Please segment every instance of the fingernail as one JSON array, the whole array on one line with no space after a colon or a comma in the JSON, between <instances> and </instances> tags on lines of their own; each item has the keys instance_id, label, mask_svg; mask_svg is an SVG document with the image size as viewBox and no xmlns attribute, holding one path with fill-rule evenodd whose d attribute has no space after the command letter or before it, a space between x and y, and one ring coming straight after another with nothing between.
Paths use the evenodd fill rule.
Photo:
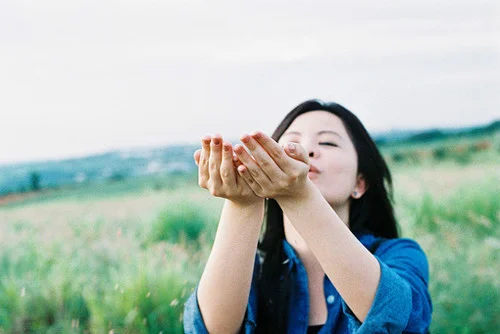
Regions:
<instances>
[{"instance_id":1,"label":"fingernail","mask_svg":"<svg viewBox=\"0 0 500 334\"><path fill-rule=\"evenodd\" d=\"M288 143L287 145L289 150L291 153L295 152L296 147L295 146L293 143Z\"/></svg>"},{"instance_id":2,"label":"fingernail","mask_svg":"<svg viewBox=\"0 0 500 334\"><path fill-rule=\"evenodd\" d=\"M220 138L215 138L214 137L213 142L215 145L219 145L221 141Z\"/></svg>"},{"instance_id":3,"label":"fingernail","mask_svg":"<svg viewBox=\"0 0 500 334\"><path fill-rule=\"evenodd\" d=\"M242 135L241 141L245 143L248 143L250 141L250 137L248 135L244 135L243 137Z\"/></svg>"},{"instance_id":4,"label":"fingernail","mask_svg":"<svg viewBox=\"0 0 500 334\"><path fill-rule=\"evenodd\" d=\"M252 135L253 138L257 139L261 138L261 133L257 131L255 132L253 132Z\"/></svg>"},{"instance_id":5,"label":"fingernail","mask_svg":"<svg viewBox=\"0 0 500 334\"><path fill-rule=\"evenodd\" d=\"M234 152L238 154L242 153L243 151L243 146L242 146L238 144L238 146L237 144L234 148Z\"/></svg>"}]
</instances>

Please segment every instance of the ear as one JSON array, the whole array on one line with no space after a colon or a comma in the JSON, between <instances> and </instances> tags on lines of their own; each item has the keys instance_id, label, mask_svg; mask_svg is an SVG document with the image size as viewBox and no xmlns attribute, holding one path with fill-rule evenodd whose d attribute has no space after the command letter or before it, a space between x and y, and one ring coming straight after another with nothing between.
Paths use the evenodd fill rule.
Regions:
<instances>
[{"instance_id":1,"label":"ear","mask_svg":"<svg viewBox=\"0 0 500 334\"><path fill-rule=\"evenodd\" d=\"M357 199L361 198L368 189L368 184L362 174L358 174L356 182L356 185L351 194L351 197L355 199Z\"/></svg>"}]
</instances>

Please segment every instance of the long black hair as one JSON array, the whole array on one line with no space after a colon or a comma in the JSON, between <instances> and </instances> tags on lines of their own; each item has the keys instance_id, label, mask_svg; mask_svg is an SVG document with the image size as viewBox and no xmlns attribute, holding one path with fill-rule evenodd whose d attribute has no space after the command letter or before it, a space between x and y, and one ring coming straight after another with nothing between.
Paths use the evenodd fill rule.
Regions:
<instances>
[{"instance_id":1,"label":"long black hair","mask_svg":"<svg viewBox=\"0 0 500 334\"><path fill-rule=\"evenodd\" d=\"M386 238L397 238L399 234L393 208L393 192L391 175L387 165L373 140L359 119L349 110L334 102L325 103L316 99L303 102L288 113L271 136L277 142L291 124L299 115L312 111L327 111L339 117L344 125L357 153L358 163L358 174L362 174L369 187L360 199L351 199L349 214L349 228L354 233L368 232L374 235ZM258 328L260 333L285 332L288 312L288 296L289 284L285 272L287 266L282 264L285 259L283 248L284 232L283 213L277 202L269 198L266 202L266 208L263 229L259 243L258 250L263 259L260 278L258 282L259 300Z\"/></svg>"}]
</instances>

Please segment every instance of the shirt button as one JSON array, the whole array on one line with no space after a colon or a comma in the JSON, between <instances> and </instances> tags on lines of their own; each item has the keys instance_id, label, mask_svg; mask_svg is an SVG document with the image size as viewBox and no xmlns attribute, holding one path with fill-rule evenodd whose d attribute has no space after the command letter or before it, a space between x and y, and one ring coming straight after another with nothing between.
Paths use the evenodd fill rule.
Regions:
<instances>
[{"instance_id":1,"label":"shirt button","mask_svg":"<svg viewBox=\"0 0 500 334\"><path fill-rule=\"evenodd\" d=\"M327 298L327 303L329 304L333 304L333 303L335 300L335 296L331 295L330 294Z\"/></svg>"}]
</instances>

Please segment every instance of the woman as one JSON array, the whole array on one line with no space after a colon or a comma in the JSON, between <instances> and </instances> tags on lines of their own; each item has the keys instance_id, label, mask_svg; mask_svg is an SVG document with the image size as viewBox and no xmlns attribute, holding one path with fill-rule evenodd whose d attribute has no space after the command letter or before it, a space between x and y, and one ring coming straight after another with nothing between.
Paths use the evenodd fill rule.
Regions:
<instances>
[{"instance_id":1,"label":"woman","mask_svg":"<svg viewBox=\"0 0 500 334\"><path fill-rule=\"evenodd\" d=\"M199 184L213 195L226 198L211 253L199 283L185 305L184 326L186 333L337 333L348 332L371 333L422 333L428 331L432 309L428 288L428 264L425 254L415 241L399 237L391 201L392 186L390 173L375 144L358 118L339 104L310 100L302 103L288 113L270 138L260 131L241 137L242 144L233 146L218 136L202 138L202 148L193 155L199 168Z\"/></svg>"}]
</instances>

